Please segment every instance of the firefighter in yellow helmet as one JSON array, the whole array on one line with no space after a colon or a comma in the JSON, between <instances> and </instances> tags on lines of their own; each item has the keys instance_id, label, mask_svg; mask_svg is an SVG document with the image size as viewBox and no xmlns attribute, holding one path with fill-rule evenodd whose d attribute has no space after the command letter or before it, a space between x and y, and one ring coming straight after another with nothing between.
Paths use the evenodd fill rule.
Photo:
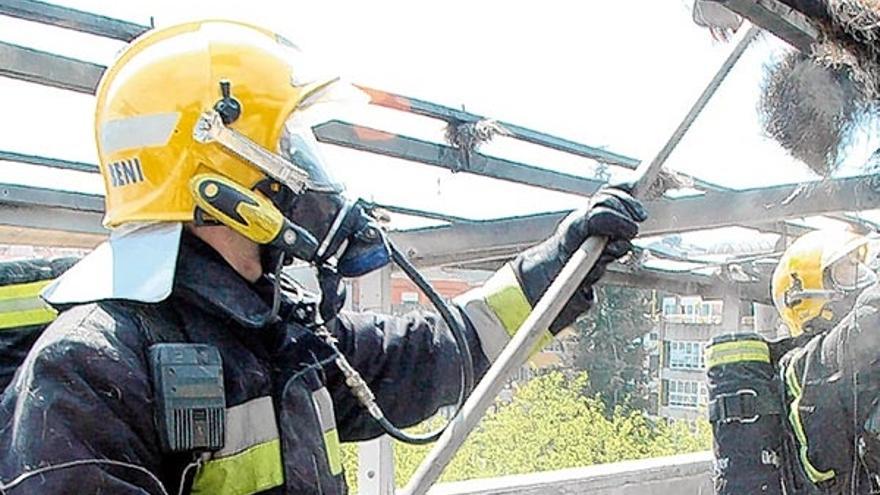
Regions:
<instances>
[{"instance_id":1,"label":"firefighter in yellow helmet","mask_svg":"<svg viewBox=\"0 0 880 495\"><path fill-rule=\"evenodd\" d=\"M626 191L608 187L561 223L552 237L517 256L482 287L460 296L451 307L438 303L445 325L436 316L417 314L399 317L341 311L340 278L360 276L399 258L363 203L347 199L321 155L311 130L344 102L363 99L357 91L313 65L295 46L272 32L235 22L205 21L152 31L133 42L106 72L97 91L96 138L106 193L106 223L111 238L50 285L42 296L62 313L38 339L1 399L0 416L0 476L4 493L222 494L345 494L339 442L364 440L420 422L467 394L474 376L482 375L578 246L592 234L610 239L597 264L548 331L554 335L591 306L593 286L609 263L628 252L645 210ZM321 282L321 304L281 270L295 259L315 266Z\"/></svg>"},{"instance_id":2,"label":"firefighter in yellow helmet","mask_svg":"<svg viewBox=\"0 0 880 495\"><path fill-rule=\"evenodd\" d=\"M830 329L852 310L856 297L862 290L876 282L876 275L872 268L866 265L869 253L869 240L864 236L842 230L822 230L809 233L797 239L784 253L772 276L771 289L774 304L791 336L817 332Z\"/></svg>"},{"instance_id":3,"label":"firefighter in yellow helmet","mask_svg":"<svg viewBox=\"0 0 880 495\"><path fill-rule=\"evenodd\" d=\"M753 334L729 342L713 343L709 352L710 399L719 473L716 492L721 495L737 493L858 494L877 493L880 468L880 413L876 408L880 400L880 291L873 265L876 253L869 238L844 230L822 230L809 233L795 240L785 251L771 278L772 299L791 336L770 343ZM740 349L735 359L719 360L725 346Z\"/></svg>"}]
</instances>

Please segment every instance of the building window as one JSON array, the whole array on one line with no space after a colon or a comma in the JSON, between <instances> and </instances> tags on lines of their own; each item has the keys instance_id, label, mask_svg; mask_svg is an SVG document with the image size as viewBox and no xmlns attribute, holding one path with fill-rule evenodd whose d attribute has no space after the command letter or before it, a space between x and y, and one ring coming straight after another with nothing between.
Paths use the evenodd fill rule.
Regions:
<instances>
[{"instance_id":1,"label":"building window","mask_svg":"<svg viewBox=\"0 0 880 495\"><path fill-rule=\"evenodd\" d=\"M669 341L669 360L668 358L669 367L673 369L691 369L698 370L704 368L704 350L705 344L701 342L687 341Z\"/></svg>"},{"instance_id":2,"label":"building window","mask_svg":"<svg viewBox=\"0 0 880 495\"><path fill-rule=\"evenodd\" d=\"M697 381L681 380L669 380L668 385L669 389L668 394L668 405L676 407L693 408L697 408L700 398L700 385Z\"/></svg>"},{"instance_id":3,"label":"building window","mask_svg":"<svg viewBox=\"0 0 880 495\"><path fill-rule=\"evenodd\" d=\"M672 297L664 297L662 303L662 312L664 316L668 316L675 315L679 313L676 298Z\"/></svg>"},{"instance_id":4,"label":"building window","mask_svg":"<svg viewBox=\"0 0 880 495\"><path fill-rule=\"evenodd\" d=\"M405 304L419 304L419 294L416 292L405 291L401 293L401 302Z\"/></svg>"},{"instance_id":5,"label":"building window","mask_svg":"<svg viewBox=\"0 0 880 495\"><path fill-rule=\"evenodd\" d=\"M722 301L704 301L700 297L692 296L677 298L670 297L664 298L662 310L665 320L672 323L687 324L720 324L722 316Z\"/></svg>"}]
</instances>

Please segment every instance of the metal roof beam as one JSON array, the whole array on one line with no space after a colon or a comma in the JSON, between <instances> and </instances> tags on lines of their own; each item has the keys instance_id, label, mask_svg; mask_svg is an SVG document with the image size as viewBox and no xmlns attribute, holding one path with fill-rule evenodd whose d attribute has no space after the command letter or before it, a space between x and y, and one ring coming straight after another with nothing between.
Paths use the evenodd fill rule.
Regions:
<instances>
[{"instance_id":1,"label":"metal roof beam","mask_svg":"<svg viewBox=\"0 0 880 495\"><path fill-rule=\"evenodd\" d=\"M0 150L0 161L6 161L68 170L72 170L84 172L91 172L95 173L99 172L98 166L94 164L47 157L38 156Z\"/></svg>"},{"instance_id":2,"label":"metal roof beam","mask_svg":"<svg viewBox=\"0 0 880 495\"><path fill-rule=\"evenodd\" d=\"M502 127L510 133L510 137L523 141L554 149L579 156L596 160L603 163L634 169L638 166L640 160L576 142L505 122L498 122ZM483 121L485 117L422 100L390 93L380 90L361 86L361 89L369 94L373 104L445 121L454 124Z\"/></svg>"},{"instance_id":3,"label":"metal roof beam","mask_svg":"<svg viewBox=\"0 0 880 495\"><path fill-rule=\"evenodd\" d=\"M605 182L554 171L509 160L472 152L463 161L461 152L453 147L389 133L340 121L330 121L314 128L315 134L319 141L349 148L448 169L454 171L465 172L567 193L589 196L599 189Z\"/></svg>"},{"instance_id":4,"label":"metal roof beam","mask_svg":"<svg viewBox=\"0 0 880 495\"><path fill-rule=\"evenodd\" d=\"M708 192L699 196L672 200L666 199L646 203L650 216L640 231L645 236L708 229L740 224L761 226L792 218L807 217L832 212L872 209L880 207L880 176L874 175L738 191ZM398 243L404 248L416 263L424 265L443 265L484 259L487 253L496 258L512 254L547 237L567 212L556 212L528 216L406 231L397 233Z\"/></svg>"},{"instance_id":5,"label":"metal roof beam","mask_svg":"<svg viewBox=\"0 0 880 495\"><path fill-rule=\"evenodd\" d=\"M107 236L108 231L102 227L103 209L103 200L101 196L16 185L0 184L0 238L5 243L47 245L66 247L93 247L99 243Z\"/></svg>"},{"instance_id":6,"label":"metal roof beam","mask_svg":"<svg viewBox=\"0 0 880 495\"><path fill-rule=\"evenodd\" d=\"M645 289L656 289L661 288L672 293L683 295L699 294L707 298L720 298L731 291L739 295L740 299L772 304L769 288L769 281L764 281L741 283L722 280L716 277L705 276L684 272L678 272L640 268L634 269L622 264L614 263L609 266L599 285L608 285L621 286ZM493 271L501 267L510 257L502 259L455 265L455 268L484 270Z\"/></svg>"},{"instance_id":7,"label":"metal roof beam","mask_svg":"<svg viewBox=\"0 0 880 495\"><path fill-rule=\"evenodd\" d=\"M642 235L651 235L707 229L735 224L770 223L792 218L811 216L836 211L853 211L880 207L880 176L874 175L741 191L710 192L697 197L649 202L647 206L652 215L642 228ZM395 237L417 263L424 265L442 265L505 257L539 241L550 234L566 212L556 212L497 220L471 222L395 233ZM0 188L0 204L21 208L74 210L93 214L95 225L85 232L102 232L99 219L103 206L102 196L11 185ZM38 224L30 223L26 216L6 215L0 224L24 227L33 226L62 230L67 227L63 221Z\"/></svg>"},{"instance_id":8,"label":"metal roof beam","mask_svg":"<svg viewBox=\"0 0 880 495\"><path fill-rule=\"evenodd\" d=\"M818 37L818 32L810 23L805 15L782 2L775 0L711 0L723 5L730 10L748 19L751 23L769 31L794 47L806 53L811 52L811 47Z\"/></svg>"},{"instance_id":9,"label":"metal roof beam","mask_svg":"<svg viewBox=\"0 0 880 495\"><path fill-rule=\"evenodd\" d=\"M74 30L103 37L129 42L137 36L150 29L150 27L58 5L31 0L0 0L0 14L25 20Z\"/></svg>"},{"instance_id":10,"label":"metal roof beam","mask_svg":"<svg viewBox=\"0 0 880 495\"><path fill-rule=\"evenodd\" d=\"M0 76L12 78L87 94L94 94L98 82L105 67L100 65L0 41Z\"/></svg>"}]
</instances>

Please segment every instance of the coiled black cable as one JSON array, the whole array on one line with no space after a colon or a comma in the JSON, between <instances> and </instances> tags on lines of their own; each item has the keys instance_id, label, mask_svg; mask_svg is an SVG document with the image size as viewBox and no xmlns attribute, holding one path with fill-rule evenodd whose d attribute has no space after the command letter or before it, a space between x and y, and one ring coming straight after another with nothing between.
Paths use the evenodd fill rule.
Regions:
<instances>
[{"instance_id":1,"label":"coiled black cable","mask_svg":"<svg viewBox=\"0 0 880 495\"><path fill-rule=\"evenodd\" d=\"M464 330L459 322L452 313L450 307L392 242L388 239L388 244L392 259L413 282L428 298L440 314L453 336L458 348L461 361L460 371L461 385L454 415L458 415L466 399L473 387L474 377L473 358ZM423 434L412 434L405 432L394 425L382 414L375 418L388 435L395 439L406 443L419 445L431 443L437 440L449 425L451 420L442 427L435 431Z\"/></svg>"},{"instance_id":2,"label":"coiled black cable","mask_svg":"<svg viewBox=\"0 0 880 495\"><path fill-rule=\"evenodd\" d=\"M460 372L461 384L456 405L455 415L458 415L466 399L473 387L474 379L473 359L465 332L447 304L394 244L387 240L392 259L428 298L435 307L451 332L458 348L461 361ZM421 434L412 434L405 432L393 424L388 419L377 403L374 395L365 381L338 349L332 335L321 324L319 333L336 354L336 362L345 377L345 381L354 395L388 435L395 439L406 443L419 445L431 443L437 440L449 425L451 420L442 427L432 432Z\"/></svg>"}]
</instances>

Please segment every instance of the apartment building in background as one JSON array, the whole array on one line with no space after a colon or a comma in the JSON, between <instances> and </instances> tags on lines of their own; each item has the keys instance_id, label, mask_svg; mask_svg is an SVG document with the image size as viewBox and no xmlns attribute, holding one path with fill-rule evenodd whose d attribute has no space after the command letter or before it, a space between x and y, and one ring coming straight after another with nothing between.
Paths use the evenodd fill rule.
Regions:
<instances>
[{"instance_id":1,"label":"apartment building in background","mask_svg":"<svg viewBox=\"0 0 880 495\"><path fill-rule=\"evenodd\" d=\"M656 317L655 329L657 345L654 359L657 363L658 415L665 418L690 420L707 416L708 398L705 351L712 338L732 331L729 322L723 325L724 302L717 300L705 300L698 296L682 296L668 295L661 298L660 314ZM741 308L737 331L756 331L754 308L748 305ZM765 318L761 324L764 335L771 338L775 337L780 324L774 310L770 309L762 314Z\"/></svg>"}]
</instances>

